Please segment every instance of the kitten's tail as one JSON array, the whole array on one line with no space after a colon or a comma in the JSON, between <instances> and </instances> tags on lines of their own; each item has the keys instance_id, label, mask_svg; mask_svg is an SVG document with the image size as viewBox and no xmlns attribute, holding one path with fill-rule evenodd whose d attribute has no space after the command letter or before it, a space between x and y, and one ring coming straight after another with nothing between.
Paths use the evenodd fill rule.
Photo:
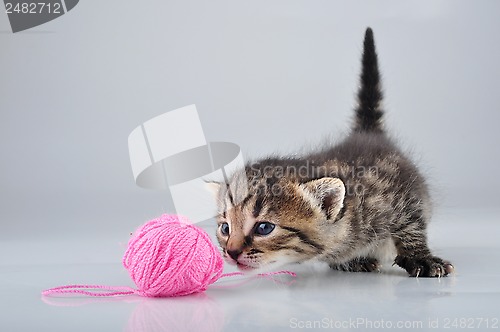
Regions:
<instances>
[{"instance_id":1,"label":"kitten's tail","mask_svg":"<svg viewBox=\"0 0 500 332\"><path fill-rule=\"evenodd\" d=\"M382 123L383 110L381 108L381 103L383 95L380 86L380 76L378 68L377 53L376 53L372 29L368 27L365 32L363 56L362 57L362 68L360 78L360 88L358 92L358 105L355 111L355 120L354 131L363 132L383 132Z\"/></svg>"}]
</instances>

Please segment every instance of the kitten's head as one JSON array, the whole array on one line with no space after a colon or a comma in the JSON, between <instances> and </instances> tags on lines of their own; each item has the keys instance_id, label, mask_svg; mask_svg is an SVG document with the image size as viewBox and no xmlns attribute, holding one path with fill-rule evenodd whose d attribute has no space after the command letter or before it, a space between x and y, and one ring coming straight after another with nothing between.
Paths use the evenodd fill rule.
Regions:
<instances>
[{"instance_id":1,"label":"kitten's head","mask_svg":"<svg viewBox=\"0 0 500 332\"><path fill-rule=\"evenodd\" d=\"M227 263L237 264L240 269L247 270L261 268L271 268L288 263L304 261L316 257L324 252L327 242L331 242L332 238L327 239L324 232L325 226L331 227L342 209L345 193L344 183L338 178L327 177L306 181L291 177L280 177L251 174L248 170L232 176L228 184L208 183L217 196L218 214L217 238Z\"/></svg>"}]
</instances>

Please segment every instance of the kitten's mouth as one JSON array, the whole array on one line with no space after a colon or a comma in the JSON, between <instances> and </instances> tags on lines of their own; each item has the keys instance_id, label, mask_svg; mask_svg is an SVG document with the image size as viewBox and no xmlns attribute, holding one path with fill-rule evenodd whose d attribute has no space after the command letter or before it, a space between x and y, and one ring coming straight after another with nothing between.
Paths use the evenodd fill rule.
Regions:
<instances>
[{"instance_id":1,"label":"kitten's mouth","mask_svg":"<svg viewBox=\"0 0 500 332\"><path fill-rule=\"evenodd\" d=\"M242 271L247 271L256 269L256 267L243 263L236 261L232 259L227 259L226 257L225 261L230 265L236 265L237 268Z\"/></svg>"},{"instance_id":2,"label":"kitten's mouth","mask_svg":"<svg viewBox=\"0 0 500 332\"><path fill-rule=\"evenodd\" d=\"M239 262L236 263L238 269L244 271L252 270L256 268L253 267L245 264L243 264Z\"/></svg>"}]
</instances>

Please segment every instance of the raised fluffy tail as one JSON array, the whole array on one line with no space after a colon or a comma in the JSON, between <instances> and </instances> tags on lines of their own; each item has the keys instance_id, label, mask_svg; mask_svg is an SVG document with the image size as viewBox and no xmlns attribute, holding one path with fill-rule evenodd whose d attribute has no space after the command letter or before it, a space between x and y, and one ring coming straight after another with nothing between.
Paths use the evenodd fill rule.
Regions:
<instances>
[{"instance_id":1,"label":"raised fluffy tail","mask_svg":"<svg viewBox=\"0 0 500 332\"><path fill-rule=\"evenodd\" d=\"M380 86L380 77L378 67L377 52L376 54L372 28L367 28L365 33L363 54L362 59L362 68L360 78L360 88L358 92L358 105L355 111L355 123L354 130L361 132L382 132L382 120L383 112L381 108L381 101L383 97Z\"/></svg>"}]
</instances>

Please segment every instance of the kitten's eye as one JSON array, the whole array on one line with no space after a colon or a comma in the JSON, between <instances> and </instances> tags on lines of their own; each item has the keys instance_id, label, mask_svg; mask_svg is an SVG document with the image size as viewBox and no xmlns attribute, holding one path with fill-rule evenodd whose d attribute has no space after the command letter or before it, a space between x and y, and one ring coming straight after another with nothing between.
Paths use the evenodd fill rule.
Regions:
<instances>
[{"instance_id":1,"label":"kitten's eye","mask_svg":"<svg viewBox=\"0 0 500 332\"><path fill-rule=\"evenodd\" d=\"M220 230L221 234L225 236L229 235L229 227L228 223L225 222L220 225Z\"/></svg>"},{"instance_id":2,"label":"kitten's eye","mask_svg":"<svg viewBox=\"0 0 500 332\"><path fill-rule=\"evenodd\" d=\"M255 233L258 235L267 235L271 233L274 230L275 226L275 225L269 222L262 222L258 224L255 230Z\"/></svg>"}]
</instances>

